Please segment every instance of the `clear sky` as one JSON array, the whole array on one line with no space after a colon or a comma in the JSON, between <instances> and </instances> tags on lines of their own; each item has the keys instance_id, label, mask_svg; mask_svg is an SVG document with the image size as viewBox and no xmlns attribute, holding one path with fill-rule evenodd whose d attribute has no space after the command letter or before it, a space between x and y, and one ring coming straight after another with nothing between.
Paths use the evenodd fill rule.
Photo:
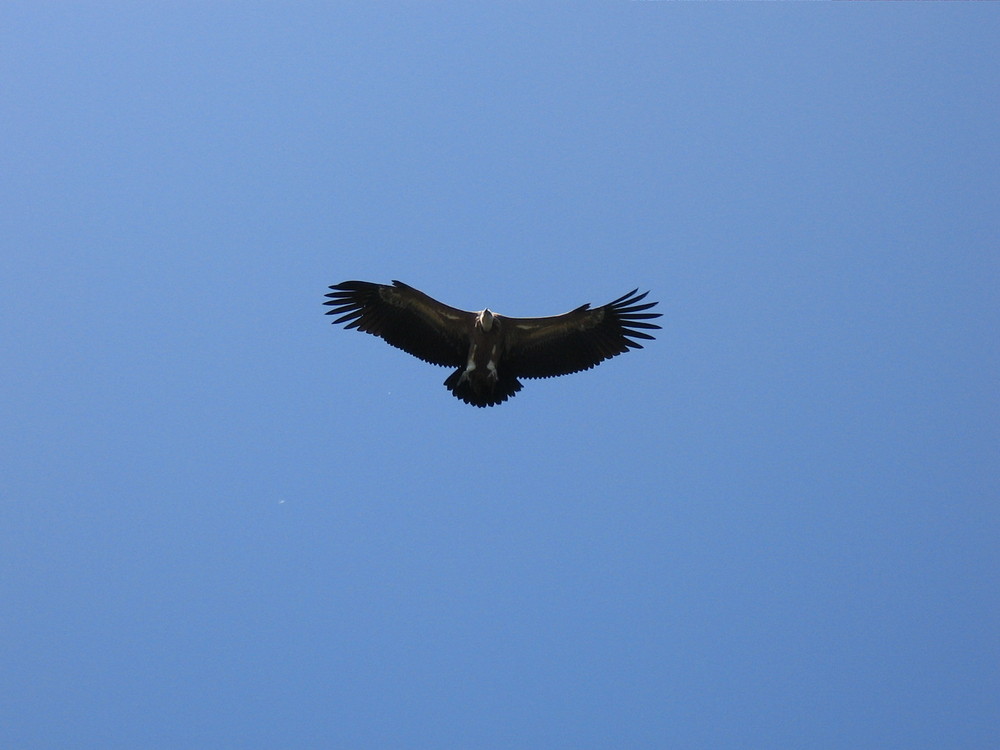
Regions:
<instances>
[{"instance_id":1,"label":"clear sky","mask_svg":"<svg viewBox=\"0 0 1000 750\"><path fill-rule=\"evenodd\" d=\"M109 3L23 2L0 7L0 564L0 746L7 748L983 748L1000 746L1000 20L998 4ZM326 286L345 280L404 281L454 306L518 316L549 315L648 288L664 316L657 341L581 375L527 383L513 401L485 411L458 402L441 385L448 373L323 317Z\"/></svg>"}]
</instances>

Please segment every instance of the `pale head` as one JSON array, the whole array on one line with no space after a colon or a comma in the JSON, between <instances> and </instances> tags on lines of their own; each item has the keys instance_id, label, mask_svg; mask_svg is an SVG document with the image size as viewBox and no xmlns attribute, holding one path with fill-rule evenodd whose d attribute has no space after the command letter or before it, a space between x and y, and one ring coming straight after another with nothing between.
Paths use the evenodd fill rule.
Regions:
<instances>
[{"instance_id":1,"label":"pale head","mask_svg":"<svg viewBox=\"0 0 1000 750\"><path fill-rule=\"evenodd\" d=\"M493 313L489 309L485 309L478 313L476 319L476 325L486 332L490 331L492 327L494 319Z\"/></svg>"}]
</instances>

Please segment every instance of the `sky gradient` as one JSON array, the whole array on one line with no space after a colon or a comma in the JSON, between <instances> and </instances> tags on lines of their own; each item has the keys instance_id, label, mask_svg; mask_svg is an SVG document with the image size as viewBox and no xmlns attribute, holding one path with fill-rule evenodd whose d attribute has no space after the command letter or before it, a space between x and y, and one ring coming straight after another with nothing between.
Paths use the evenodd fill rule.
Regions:
<instances>
[{"instance_id":1,"label":"sky gradient","mask_svg":"<svg viewBox=\"0 0 1000 750\"><path fill-rule=\"evenodd\" d=\"M488 4L36 3L0 7L0 223L0 341L0 746L12 748L614 748L983 748L1000 745L1000 64L997 4ZM327 285L350 279L406 282L453 306L517 316L549 315L648 288L664 316L656 341L585 374L527 383L512 401L485 411L462 404L441 386L448 374L369 337L331 326L322 306Z\"/></svg>"}]
</instances>

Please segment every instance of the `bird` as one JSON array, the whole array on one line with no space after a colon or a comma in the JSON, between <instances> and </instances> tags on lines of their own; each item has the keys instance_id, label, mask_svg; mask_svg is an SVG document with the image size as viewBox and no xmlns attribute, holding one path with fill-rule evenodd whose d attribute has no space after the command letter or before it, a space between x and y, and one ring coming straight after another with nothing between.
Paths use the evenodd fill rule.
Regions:
<instances>
[{"instance_id":1,"label":"bird","mask_svg":"<svg viewBox=\"0 0 1000 750\"><path fill-rule=\"evenodd\" d=\"M395 279L391 285L349 280L329 287L326 314L339 316L331 323L373 335L429 364L458 368L443 381L447 389L464 403L482 408L502 404L522 389L520 379L549 378L591 369L605 360L643 346L633 339L653 340L647 330L662 327L649 321L662 313L645 312L659 303L642 302L649 292L638 294L638 288L596 309L587 304L557 316L521 318L498 315L487 308L475 313L453 308Z\"/></svg>"}]
</instances>

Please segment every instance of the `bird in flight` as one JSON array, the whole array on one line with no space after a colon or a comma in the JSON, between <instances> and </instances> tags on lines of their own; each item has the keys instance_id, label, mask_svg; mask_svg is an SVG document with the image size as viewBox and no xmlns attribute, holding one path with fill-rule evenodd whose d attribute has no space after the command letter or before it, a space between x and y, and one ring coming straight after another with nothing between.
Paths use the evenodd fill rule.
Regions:
<instances>
[{"instance_id":1,"label":"bird in flight","mask_svg":"<svg viewBox=\"0 0 1000 750\"><path fill-rule=\"evenodd\" d=\"M656 302L641 303L648 293L637 294L638 288L601 307L592 308L587 303L569 312L551 317L517 318L495 314L487 308L479 312L464 311L446 305L395 279L390 285L359 281L346 281L330 287L327 315L340 315L332 322L383 338L389 344L431 364L457 368L444 382L449 391L465 403L479 407L499 405L522 389L520 378L547 378L588 370L605 360L643 345L632 339L654 339L646 330L661 327L648 321L662 314L647 312Z\"/></svg>"}]
</instances>

